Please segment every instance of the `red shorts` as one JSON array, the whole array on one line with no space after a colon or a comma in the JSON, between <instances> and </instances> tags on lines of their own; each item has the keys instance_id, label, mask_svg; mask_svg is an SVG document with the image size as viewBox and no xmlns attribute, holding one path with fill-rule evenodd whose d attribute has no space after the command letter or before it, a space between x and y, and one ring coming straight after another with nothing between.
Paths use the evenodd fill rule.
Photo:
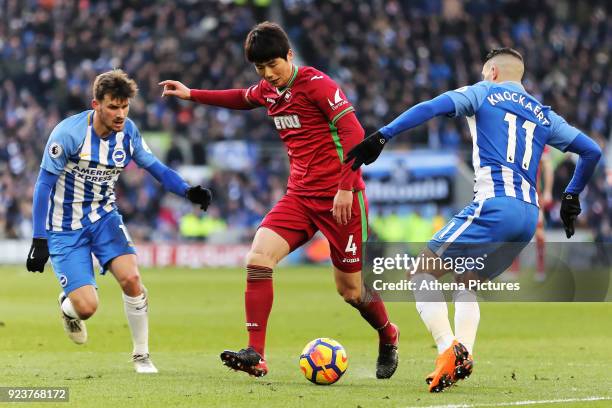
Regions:
<instances>
[{"instance_id":1,"label":"red shorts","mask_svg":"<svg viewBox=\"0 0 612 408\"><path fill-rule=\"evenodd\" d=\"M338 225L332 216L333 198L315 198L293 195L284 195L266 216L260 226L271 229L288 242L291 252L311 239L319 229L330 243L332 264L338 269L348 273L362 271L362 243L367 240L367 201L364 190L353 194L352 216L347 225Z\"/></svg>"}]
</instances>

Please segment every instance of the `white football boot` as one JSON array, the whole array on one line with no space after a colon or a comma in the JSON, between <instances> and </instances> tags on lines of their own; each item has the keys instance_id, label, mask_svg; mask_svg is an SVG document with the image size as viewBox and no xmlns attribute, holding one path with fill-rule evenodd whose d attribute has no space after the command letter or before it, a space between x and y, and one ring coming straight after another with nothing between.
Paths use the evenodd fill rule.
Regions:
<instances>
[{"instance_id":1,"label":"white football boot","mask_svg":"<svg viewBox=\"0 0 612 408\"><path fill-rule=\"evenodd\" d=\"M58 300L64 329L68 336L74 343L78 344L82 344L86 343L87 339L87 331L86 327L85 322L80 319L71 318L64 313L61 306L66 296L63 292L61 292Z\"/></svg>"},{"instance_id":2,"label":"white football boot","mask_svg":"<svg viewBox=\"0 0 612 408\"><path fill-rule=\"evenodd\" d=\"M151 374L158 373L157 369L153 363L148 353L144 354L135 354L131 357L134 364L135 371L138 373L147 374Z\"/></svg>"}]
</instances>

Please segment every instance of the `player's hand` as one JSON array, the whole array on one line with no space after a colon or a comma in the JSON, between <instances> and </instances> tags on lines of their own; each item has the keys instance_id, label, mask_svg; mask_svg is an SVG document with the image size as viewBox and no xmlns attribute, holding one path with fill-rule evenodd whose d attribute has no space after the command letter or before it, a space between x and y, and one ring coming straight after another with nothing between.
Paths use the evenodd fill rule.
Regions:
<instances>
[{"instance_id":1,"label":"player's hand","mask_svg":"<svg viewBox=\"0 0 612 408\"><path fill-rule=\"evenodd\" d=\"M202 210L206 211L212 199L212 194L211 190L202 187L198 185L199 186L190 187L186 192L186 198L195 204L199 204Z\"/></svg>"},{"instance_id":2,"label":"player's hand","mask_svg":"<svg viewBox=\"0 0 612 408\"><path fill-rule=\"evenodd\" d=\"M46 239L38 238L34 238L27 258L26 265L28 271L33 272L44 272L44 267L49 258L48 244Z\"/></svg>"},{"instance_id":3,"label":"player's hand","mask_svg":"<svg viewBox=\"0 0 612 408\"><path fill-rule=\"evenodd\" d=\"M337 223L343 225L347 225L351 218L352 214L353 192L350 190L338 190L338 191L334 198L333 205L331 210L333 217Z\"/></svg>"},{"instance_id":4,"label":"player's hand","mask_svg":"<svg viewBox=\"0 0 612 408\"><path fill-rule=\"evenodd\" d=\"M165 80L157 84L163 87L162 97L170 96L174 96L186 100L191 100L190 94L191 90L181 82L173 80Z\"/></svg>"},{"instance_id":5,"label":"player's hand","mask_svg":"<svg viewBox=\"0 0 612 408\"><path fill-rule=\"evenodd\" d=\"M376 160L381 153L387 142L387 140L380 132L376 131L376 132L368 136L361 142L352 148L348 153L343 163L348 163L354 159L351 169L355 171L363 164L369 165Z\"/></svg>"},{"instance_id":6,"label":"player's hand","mask_svg":"<svg viewBox=\"0 0 612 408\"><path fill-rule=\"evenodd\" d=\"M568 239L574 234L574 223L581 211L580 203L578 194L564 192L561 202L560 217L563 222L566 235Z\"/></svg>"}]
</instances>

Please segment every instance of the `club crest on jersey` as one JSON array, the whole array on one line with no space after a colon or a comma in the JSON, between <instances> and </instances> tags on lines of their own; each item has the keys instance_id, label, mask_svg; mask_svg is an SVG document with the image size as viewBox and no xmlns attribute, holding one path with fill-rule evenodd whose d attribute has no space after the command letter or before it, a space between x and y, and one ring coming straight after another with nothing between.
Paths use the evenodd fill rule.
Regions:
<instances>
[{"instance_id":1,"label":"club crest on jersey","mask_svg":"<svg viewBox=\"0 0 612 408\"><path fill-rule=\"evenodd\" d=\"M328 102L332 110L336 110L349 102L343 99L342 98L340 94L340 89L338 88L335 93L333 102L329 99L328 98Z\"/></svg>"},{"instance_id":2,"label":"club crest on jersey","mask_svg":"<svg viewBox=\"0 0 612 408\"><path fill-rule=\"evenodd\" d=\"M292 129L296 129L301 128L301 124L298 115L287 115L285 116L275 116L273 120L277 130Z\"/></svg>"},{"instance_id":3,"label":"club crest on jersey","mask_svg":"<svg viewBox=\"0 0 612 408\"><path fill-rule=\"evenodd\" d=\"M126 153L124 149L118 148L120 149L115 149L112 154L112 158L116 165L122 166L126 159Z\"/></svg>"},{"instance_id":4,"label":"club crest on jersey","mask_svg":"<svg viewBox=\"0 0 612 408\"><path fill-rule=\"evenodd\" d=\"M54 159L59 158L62 153L62 146L57 143L53 143L49 146L49 150L48 150L50 157L52 157Z\"/></svg>"}]
</instances>

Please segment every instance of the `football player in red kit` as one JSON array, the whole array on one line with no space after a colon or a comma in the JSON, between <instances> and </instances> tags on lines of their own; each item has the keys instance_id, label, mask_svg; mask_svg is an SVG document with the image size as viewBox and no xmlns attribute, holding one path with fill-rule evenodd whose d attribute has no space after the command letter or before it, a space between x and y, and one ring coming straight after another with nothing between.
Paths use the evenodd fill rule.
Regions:
<instances>
[{"instance_id":1,"label":"football player in red kit","mask_svg":"<svg viewBox=\"0 0 612 408\"><path fill-rule=\"evenodd\" d=\"M245 296L246 324L249 337L248 347L238 351L225 351L220 355L224 365L257 376L264 376L268 370L264 355L266 327L273 300L272 276L274 267L292 251L305 244L319 229L329 241L337 289L343 299L357 309L363 317L379 333L379 352L376 371L377 378L391 378L397 367L399 330L389 320L385 306L376 293L365 290L361 279L362 257L362 244L367 238L367 202L360 170L352 173L350 165L343 164L344 154L363 139L364 131L357 119L353 107L337 84L325 74L311 67L298 67L292 63L293 55L287 35L281 27L274 23L264 22L255 26L247 36L244 47L247 60L253 64L261 79L259 83L246 89L214 90L190 89L180 82L171 80L162 81L163 96L172 96L205 104L243 110L264 107L287 148L290 166L290 172L286 194L264 218L255 236L246 261L247 279Z\"/></svg>"}]
</instances>

